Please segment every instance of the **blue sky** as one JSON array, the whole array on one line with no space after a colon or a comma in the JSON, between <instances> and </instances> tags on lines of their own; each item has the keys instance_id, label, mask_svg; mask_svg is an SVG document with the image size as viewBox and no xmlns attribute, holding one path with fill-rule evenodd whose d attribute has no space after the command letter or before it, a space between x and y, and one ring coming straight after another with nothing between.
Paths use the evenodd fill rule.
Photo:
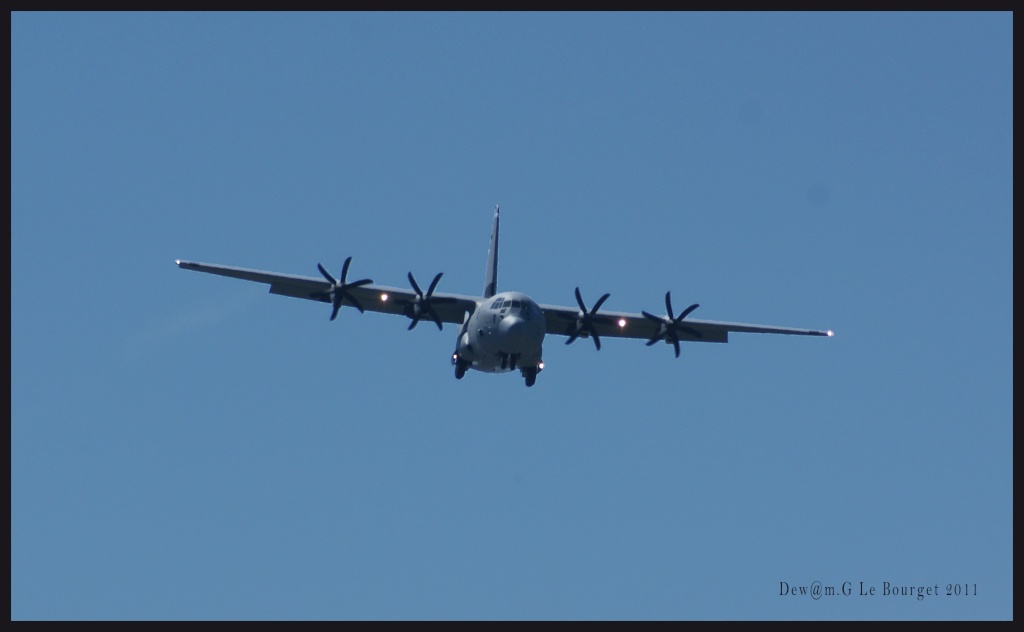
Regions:
<instances>
[{"instance_id":1,"label":"blue sky","mask_svg":"<svg viewBox=\"0 0 1024 632\"><path fill-rule=\"evenodd\" d=\"M1012 279L1012 14L949 14L103 14L15 13L11 17L11 612L14 619L1004 619L1013 618ZM666 289L679 307L699 301L698 318L836 330L834 339L735 334L728 345L684 344L680 359L667 346L609 339L601 348L546 339L544 371L530 390L517 374L452 376L454 332L347 309L332 323L327 306L267 294L265 286L179 270L178 258L315 276L317 261L335 271L352 255L352 275L395 286L443 271L442 292L481 292L492 208L502 207L499 289L524 290L540 303L572 305L577 284L589 302L609 291L608 310L661 312ZM816 599L779 592L815 582L837 593ZM939 596L882 595L886 587L939 587ZM970 596L946 596L947 584L968 585Z\"/></svg>"}]
</instances>

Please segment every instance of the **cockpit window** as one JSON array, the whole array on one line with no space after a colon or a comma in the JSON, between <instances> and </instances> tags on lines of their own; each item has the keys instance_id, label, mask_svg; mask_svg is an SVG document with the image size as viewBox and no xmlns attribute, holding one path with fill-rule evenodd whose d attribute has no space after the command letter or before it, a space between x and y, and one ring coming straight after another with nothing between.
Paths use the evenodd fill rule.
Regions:
<instances>
[{"instance_id":1,"label":"cockpit window","mask_svg":"<svg viewBox=\"0 0 1024 632\"><path fill-rule=\"evenodd\" d=\"M491 310L511 310L526 313L528 312L532 313L535 311L530 301L518 299L495 299L491 305Z\"/></svg>"}]
</instances>

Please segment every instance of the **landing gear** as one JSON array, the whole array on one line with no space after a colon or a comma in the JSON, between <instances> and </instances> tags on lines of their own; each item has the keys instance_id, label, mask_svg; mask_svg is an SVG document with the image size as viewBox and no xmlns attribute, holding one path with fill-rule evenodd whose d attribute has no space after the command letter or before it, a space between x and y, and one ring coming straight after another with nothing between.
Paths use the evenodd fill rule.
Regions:
<instances>
[{"instance_id":1,"label":"landing gear","mask_svg":"<svg viewBox=\"0 0 1024 632\"><path fill-rule=\"evenodd\" d=\"M500 353L501 361L501 366L500 364L502 370L515 370L518 358L518 354L512 354Z\"/></svg>"},{"instance_id":2,"label":"landing gear","mask_svg":"<svg viewBox=\"0 0 1024 632\"><path fill-rule=\"evenodd\" d=\"M538 371L537 367L526 367L522 369L522 374L525 380L526 387L532 387L535 383Z\"/></svg>"},{"instance_id":3,"label":"landing gear","mask_svg":"<svg viewBox=\"0 0 1024 632\"><path fill-rule=\"evenodd\" d=\"M455 379L462 379L464 376L469 366L469 363L458 356L458 354L453 354L452 361L455 367Z\"/></svg>"}]
</instances>

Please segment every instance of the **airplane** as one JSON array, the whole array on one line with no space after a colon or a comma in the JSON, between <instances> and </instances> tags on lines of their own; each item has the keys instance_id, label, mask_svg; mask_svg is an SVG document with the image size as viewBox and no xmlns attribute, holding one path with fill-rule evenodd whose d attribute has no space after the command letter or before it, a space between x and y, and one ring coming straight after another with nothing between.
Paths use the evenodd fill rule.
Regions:
<instances>
[{"instance_id":1,"label":"airplane","mask_svg":"<svg viewBox=\"0 0 1024 632\"><path fill-rule=\"evenodd\" d=\"M408 329L412 331L421 321L430 320L442 331L444 322L458 326L455 349L451 357L456 379L463 379L468 369L489 373L520 371L527 387L534 386L538 374L543 370L542 345L546 334L566 336L565 345L588 337L600 351L602 337L645 339L648 347L662 341L672 346L676 357L680 356L680 342L707 342L726 343L730 332L781 334L812 336L834 336L830 331L722 322L686 318L700 305L692 304L676 315L673 309L670 291L665 294L666 315L656 315L643 310L639 313L599 311L610 295L606 292L588 309L578 286L574 293L578 307L541 305L522 292L497 290L499 209L496 205L494 213L482 296L434 292L444 273L438 273L424 292L410 271L407 276L411 289L376 285L369 277L349 282L348 277L352 256L345 259L340 276L336 279L321 263L316 264L323 279L180 260L174 261L180 268L268 284L269 293L327 303L333 307L329 319L334 322L343 306L352 306L362 313L366 311L403 315L410 319Z\"/></svg>"}]
</instances>

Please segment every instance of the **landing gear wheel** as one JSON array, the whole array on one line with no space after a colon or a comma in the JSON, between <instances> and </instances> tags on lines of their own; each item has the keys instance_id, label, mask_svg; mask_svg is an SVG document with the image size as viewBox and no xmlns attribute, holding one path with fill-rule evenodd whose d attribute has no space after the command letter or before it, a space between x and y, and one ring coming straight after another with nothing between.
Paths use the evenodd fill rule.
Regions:
<instances>
[{"instance_id":1,"label":"landing gear wheel","mask_svg":"<svg viewBox=\"0 0 1024 632\"><path fill-rule=\"evenodd\" d=\"M454 363L455 365L455 379L461 379L464 377L468 367L468 363L460 358L456 358Z\"/></svg>"},{"instance_id":2,"label":"landing gear wheel","mask_svg":"<svg viewBox=\"0 0 1024 632\"><path fill-rule=\"evenodd\" d=\"M537 368L524 368L522 371L525 381L526 387L532 387L535 383L537 375Z\"/></svg>"}]
</instances>

